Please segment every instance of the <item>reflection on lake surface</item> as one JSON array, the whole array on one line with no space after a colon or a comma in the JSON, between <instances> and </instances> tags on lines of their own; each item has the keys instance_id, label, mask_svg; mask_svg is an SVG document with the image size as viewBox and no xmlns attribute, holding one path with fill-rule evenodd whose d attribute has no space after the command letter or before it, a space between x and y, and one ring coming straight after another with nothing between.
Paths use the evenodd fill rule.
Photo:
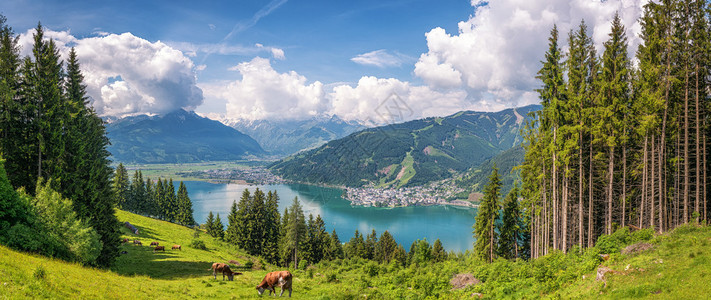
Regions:
<instances>
[{"instance_id":1,"label":"reflection on lake surface","mask_svg":"<svg viewBox=\"0 0 711 300\"><path fill-rule=\"evenodd\" d=\"M329 232L335 229L341 241L346 242L352 237L356 228L365 236L374 228L379 235L387 229L395 238L407 250L412 242L418 239L427 238L431 245L438 237L446 250L464 251L473 247L472 227L477 210L447 206L426 206L395 208L353 207L349 202L341 197L342 190L338 189L298 184L260 185L218 184L196 181L185 181L186 186L193 204L195 221L205 223L209 211L220 214L223 224L227 226L227 218L232 202L240 198L245 187L253 193L256 187L267 192L276 190L280 198L279 206L281 214L291 204L294 197L298 197L307 219L309 214L321 215Z\"/></svg>"}]
</instances>

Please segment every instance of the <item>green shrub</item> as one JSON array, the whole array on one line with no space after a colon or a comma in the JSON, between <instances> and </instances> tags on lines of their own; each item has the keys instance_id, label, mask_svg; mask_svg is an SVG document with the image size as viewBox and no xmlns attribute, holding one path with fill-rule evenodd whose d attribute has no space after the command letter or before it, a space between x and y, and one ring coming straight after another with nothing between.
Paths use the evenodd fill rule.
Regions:
<instances>
[{"instance_id":1,"label":"green shrub","mask_svg":"<svg viewBox=\"0 0 711 300\"><path fill-rule=\"evenodd\" d=\"M38 280L42 280L46 278L46 272L44 268L42 266L38 266L35 270L33 274L33 277Z\"/></svg>"},{"instance_id":2,"label":"green shrub","mask_svg":"<svg viewBox=\"0 0 711 300\"><path fill-rule=\"evenodd\" d=\"M374 277L378 275L379 271L379 266L372 262L366 264L364 268L365 273L370 277Z\"/></svg>"},{"instance_id":3,"label":"green shrub","mask_svg":"<svg viewBox=\"0 0 711 300\"><path fill-rule=\"evenodd\" d=\"M306 261L304 260L300 260L302 261L299 261L298 265L298 269L302 270L306 270L307 265L308 265Z\"/></svg>"},{"instance_id":4,"label":"green shrub","mask_svg":"<svg viewBox=\"0 0 711 300\"><path fill-rule=\"evenodd\" d=\"M207 250L207 248L205 244L202 240L195 239L191 242L190 246L193 248L201 250Z\"/></svg>"},{"instance_id":5,"label":"green shrub","mask_svg":"<svg viewBox=\"0 0 711 300\"><path fill-rule=\"evenodd\" d=\"M254 264L252 261L247 261L245 264L245 268L250 269L252 269Z\"/></svg>"}]
</instances>

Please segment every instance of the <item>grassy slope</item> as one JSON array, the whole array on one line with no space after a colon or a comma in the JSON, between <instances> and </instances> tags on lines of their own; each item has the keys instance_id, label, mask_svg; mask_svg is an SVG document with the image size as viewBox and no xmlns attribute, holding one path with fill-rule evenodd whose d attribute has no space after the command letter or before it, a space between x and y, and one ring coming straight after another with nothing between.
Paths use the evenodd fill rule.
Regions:
<instances>
[{"instance_id":1,"label":"grassy slope","mask_svg":"<svg viewBox=\"0 0 711 300\"><path fill-rule=\"evenodd\" d=\"M575 270L576 258L547 257L532 263L512 263L501 261L487 267L466 258L417 269L375 264L357 260L323 263L310 272L294 270L294 298L312 299L320 297L325 299L352 298L367 295L371 298L422 298L426 296L446 298L467 298L474 292L483 292L486 298L540 298L611 298L650 297L676 299L696 298L711 294L711 227L695 228L690 226L654 238L655 249L635 255L612 254L611 259L603 264L620 273L607 276L607 286L596 280L594 270L572 275L550 291L544 287L547 283L537 282L534 278L540 274L517 280L515 274L531 268L542 269L536 264L555 265L546 276L556 278L568 277L565 265ZM155 240L168 247L174 243L183 245L183 250L154 254L148 246L123 245L121 249L129 253L120 257L113 269L109 271L86 268L79 265L13 251L0 246L0 298L48 297L53 298L209 298L226 299L258 298L254 288L267 271L277 270L271 266L265 266L265 270L247 270L233 282L212 279L211 273L207 270L212 262L235 259L243 263L250 258L234 248L204 235L199 238L207 244L208 251L192 249L188 246L195 231L184 227L119 211L118 216L121 221L127 220L138 227L141 233L139 237L146 245ZM484 284L452 292L447 284L453 273L471 272L481 278L489 277ZM46 271L45 279L38 279L33 275L40 266ZM334 283L326 283L326 275L333 274L338 280ZM380 274L373 276L365 275L373 268ZM127 230L123 229L124 237L135 238Z\"/></svg>"},{"instance_id":2,"label":"grassy slope","mask_svg":"<svg viewBox=\"0 0 711 300\"><path fill-rule=\"evenodd\" d=\"M711 227L696 229L692 227L681 227L672 233L659 236L655 238L655 249L634 255L625 255L617 254L604 264L619 273L607 275L607 286L594 279L594 274L576 282L572 285L557 292L558 295L573 298L609 298L613 299L626 298L648 297L668 299L696 299L710 297L711 291Z\"/></svg>"}]
</instances>

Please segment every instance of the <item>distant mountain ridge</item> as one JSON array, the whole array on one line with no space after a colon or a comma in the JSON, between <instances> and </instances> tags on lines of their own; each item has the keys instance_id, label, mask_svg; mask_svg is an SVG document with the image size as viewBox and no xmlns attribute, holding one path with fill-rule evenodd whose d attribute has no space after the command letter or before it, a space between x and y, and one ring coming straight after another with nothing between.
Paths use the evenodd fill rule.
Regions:
<instances>
[{"instance_id":1,"label":"distant mountain ridge","mask_svg":"<svg viewBox=\"0 0 711 300\"><path fill-rule=\"evenodd\" d=\"M316 117L304 120L225 120L224 123L252 137L270 154L282 157L296 153L300 151L314 148L322 145L329 141L344 137L356 131L367 128L355 121L345 121L336 116L330 117Z\"/></svg>"},{"instance_id":2,"label":"distant mountain ridge","mask_svg":"<svg viewBox=\"0 0 711 300\"><path fill-rule=\"evenodd\" d=\"M214 161L237 160L252 156L261 156L267 154L255 140L235 129L213 120L199 116L195 113L180 109L164 115L154 116L140 115L114 120L107 124L107 135L111 142L108 148L112 155L114 161L128 163L185 163L205 161Z\"/></svg>"},{"instance_id":3,"label":"distant mountain ridge","mask_svg":"<svg viewBox=\"0 0 711 300\"><path fill-rule=\"evenodd\" d=\"M471 168L521 143L520 129L524 126L529 113L541 109L540 105L532 105L524 107L495 112L483 112L463 111L447 117L429 118L362 130L340 139L331 141L320 147L291 156L271 165L271 171L288 179L310 182L349 186L361 186L371 184L377 186L413 186L447 178Z\"/></svg>"}]
</instances>

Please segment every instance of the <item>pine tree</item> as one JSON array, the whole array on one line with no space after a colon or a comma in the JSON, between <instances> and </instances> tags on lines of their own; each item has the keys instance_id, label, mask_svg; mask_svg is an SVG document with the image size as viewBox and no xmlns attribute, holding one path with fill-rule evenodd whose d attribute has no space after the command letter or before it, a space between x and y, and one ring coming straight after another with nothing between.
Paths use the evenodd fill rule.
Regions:
<instances>
[{"instance_id":1,"label":"pine tree","mask_svg":"<svg viewBox=\"0 0 711 300\"><path fill-rule=\"evenodd\" d=\"M224 231L224 226L221 220L219 213L216 214L215 220L213 224L213 229L214 237L221 239L221 240L224 239L225 232Z\"/></svg>"},{"instance_id":2,"label":"pine tree","mask_svg":"<svg viewBox=\"0 0 711 300\"><path fill-rule=\"evenodd\" d=\"M380 239L378 240L375 248L374 259L379 262L384 263L388 263L393 260L397 250L397 243L392 236L387 230L381 234Z\"/></svg>"},{"instance_id":3,"label":"pine tree","mask_svg":"<svg viewBox=\"0 0 711 300\"><path fill-rule=\"evenodd\" d=\"M217 237L216 233L214 231L215 227L214 220L214 216L212 211L209 211L209 212L205 225L205 227L207 234L213 237Z\"/></svg>"},{"instance_id":4,"label":"pine tree","mask_svg":"<svg viewBox=\"0 0 711 300\"><path fill-rule=\"evenodd\" d=\"M171 177L167 182L164 179L163 185L164 197L165 209L164 213L167 221L172 222L176 222L178 210L177 209L177 199L175 187Z\"/></svg>"},{"instance_id":5,"label":"pine tree","mask_svg":"<svg viewBox=\"0 0 711 300\"><path fill-rule=\"evenodd\" d=\"M326 258L327 260L342 259L344 258L344 251L343 246L335 230L336 229L334 229L331 234L329 241L330 242L329 249L327 252Z\"/></svg>"},{"instance_id":6,"label":"pine tree","mask_svg":"<svg viewBox=\"0 0 711 300\"><path fill-rule=\"evenodd\" d=\"M447 254L444 249L440 240L441 239L436 239L433 245L432 250L432 260L435 262L442 262L446 260L447 256Z\"/></svg>"},{"instance_id":7,"label":"pine tree","mask_svg":"<svg viewBox=\"0 0 711 300\"><path fill-rule=\"evenodd\" d=\"M113 179L112 183L113 191L115 198L114 202L116 203L118 208L123 209L128 209L124 207L128 204L127 203L129 195L129 185L130 185L127 171L121 162L115 170Z\"/></svg>"},{"instance_id":8,"label":"pine tree","mask_svg":"<svg viewBox=\"0 0 711 300\"><path fill-rule=\"evenodd\" d=\"M265 206L265 219L263 244L262 245L263 252L262 256L270 263L274 264L278 263L279 257L279 239L281 235L279 233L280 219L281 219L278 208L279 198L276 191L268 191Z\"/></svg>"},{"instance_id":9,"label":"pine tree","mask_svg":"<svg viewBox=\"0 0 711 300\"><path fill-rule=\"evenodd\" d=\"M193 212L192 203L190 199L188 194L187 189L182 180L179 185L179 189L177 195L177 219L176 221L180 224L187 226L193 226L195 223L193 216Z\"/></svg>"},{"instance_id":10,"label":"pine tree","mask_svg":"<svg viewBox=\"0 0 711 300\"><path fill-rule=\"evenodd\" d=\"M498 229L499 233L499 240L497 254L499 256L508 259L514 259L518 257L519 243L521 239L520 216L520 212L518 202L518 189L515 185L504 200L501 225Z\"/></svg>"},{"instance_id":11,"label":"pine tree","mask_svg":"<svg viewBox=\"0 0 711 300\"><path fill-rule=\"evenodd\" d=\"M238 207L236 201L233 201L228 218L228 225L227 229L225 233L225 240L230 243L237 245L238 243L240 232L240 220Z\"/></svg>"},{"instance_id":12,"label":"pine tree","mask_svg":"<svg viewBox=\"0 0 711 300\"><path fill-rule=\"evenodd\" d=\"M376 232L374 228L371 233L367 235L364 246L365 246L365 258L371 260L375 259L374 258L375 250L378 240Z\"/></svg>"},{"instance_id":13,"label":"pine tree","mask_svg":"<svg viewBox=\"0 0 711 300\"><path fill-rule=\"evenodd\" d=\"M490 176L489 181L484 190L484 195L481 201L474 226L474 236L476 239L474 250L476 256L488 262L492 262L494 258L495 245L497 244L498 234L495 230L495 225L499 212L499 202L501 186L501 182L498 173L498 169L494 167Z\"/></svg>"},{"instance_id":14,"label":"pine tree","mask_svg":"<svg viewBox=\"0 0 711 300\"><path fill-rule=\"evenodd\" d=\"M286 245L293 256L294 268L298 268L299 256L299 252L303 249L303 245L305 241L306 231L306 224L302 208L297 198L295 197L289 210L290 215L286 229L286 237L285 235Z\"/></svg>"}]
</instances>

